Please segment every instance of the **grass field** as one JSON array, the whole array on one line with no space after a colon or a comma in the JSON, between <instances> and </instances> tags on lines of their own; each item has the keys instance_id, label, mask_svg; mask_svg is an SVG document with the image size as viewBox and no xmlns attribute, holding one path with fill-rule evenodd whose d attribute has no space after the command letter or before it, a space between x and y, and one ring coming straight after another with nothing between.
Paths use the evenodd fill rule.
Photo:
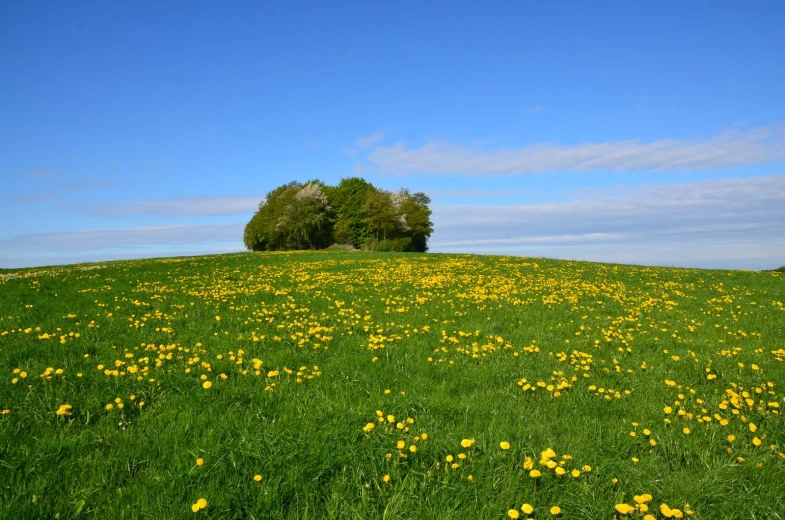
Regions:
<instances>
[{"instance_id":1,"label":"grass field","mask_svg":"<svg viewBox=\"0 0 785 520\"><path fill-rule=\"evenodd\" d=\"M525 258L335 252L230 255L120 262L2 272L0 287L0 518L334 518L338 519L673 518L784 518L785 506L785 274L636 267Z\"/></svg>"}]
</instances>

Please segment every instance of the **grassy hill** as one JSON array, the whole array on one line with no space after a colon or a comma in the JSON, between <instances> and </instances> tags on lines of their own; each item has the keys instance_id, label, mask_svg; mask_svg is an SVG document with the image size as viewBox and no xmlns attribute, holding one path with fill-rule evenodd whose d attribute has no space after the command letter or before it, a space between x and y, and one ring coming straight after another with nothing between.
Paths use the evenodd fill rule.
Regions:
<instances>
[{"instance_id":1,"label":"grassy hill","mask_svg":"<svg viewBox=\"0 0 785 520\"><path fill-rule=\"evenodd\" d=\"M8 518L380 518L526 519L530 504L533 518L669 518L781 518L785 488L785 286L782 273L672 269L504 257L331 252L246 254L119 262L4 272L0 280L0 517Z\"/></svg>"}]
</instances>

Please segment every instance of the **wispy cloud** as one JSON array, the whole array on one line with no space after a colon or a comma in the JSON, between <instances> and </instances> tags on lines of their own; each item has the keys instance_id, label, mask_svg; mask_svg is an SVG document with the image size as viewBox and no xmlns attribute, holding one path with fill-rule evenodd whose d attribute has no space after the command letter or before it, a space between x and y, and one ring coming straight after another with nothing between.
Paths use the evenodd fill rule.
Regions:
<instances>
[{"instance_id":1,"label":"wispy cloud","mask_svg":"<svg viewBox=\"0 0 785 520\"><path fill-rule=\"evenodd\" d=\"M541 112L545 110L545 107L544 107L540 105L535 105L523 109L520 113L524 115L528 114L532 114Z\"/></svg>"},{"instance_id":2,"label":"wispy cloud","mask_svg":"<svg viewBox=\"0 0 785 520\"><path fill-rule=\"evenodd\" d=\"M55 258L45 255L38 255L11 257L0 256L0 268L13 268L71 264L100 262L118 260L129 260L153 258L207 255L243 252L244 248L237 245L231 245L222 247L210 247L192 248L186 247L170 248L166 251L146 250L136 250L132 252L111 253L105 252L90 252L86 254L78 252L61 254Z\"/></svg>"},{"instance_id":3,"label":"wispy cloud","mask_svg":"<svg viewBox=\"0 0 785 520\"><path fill-rule=\"evenodd\" d=\"M29 171L25 174L25 177L30 178L49 178L53 177L53 172L49 170L45 169L37 169Z\"/></svg>"},{"instance_id":4,"label":"wispy cloud","mask_svg":"<svg viewBox=\"0 0 785 520\"><path fill-rule=\"evenodd\" d=\"M508 253L608 261L677 265L720 266L727 259L726 267L742 267L753 268L776 267L785 261L785 174L765 177L705 181L696 183L651 185L616 189L613 195L549 204L509 205L435 205L433 217L435 231L431 243L431 250L450 252Z\"/></svg>"},{"instance_id":5,"label":"wispy cloud","mask_svg":"<svg viewBox=\"0 0 785 520\"><path fill-rule=\"evenodd\" d=\"M31 195L22 195L10 197L6 200L11 203L28 203L43 202L59 200L62 198L58 195L50 194L33 194Z\"/></svg>"},{"instance_id":6,"label":"wispy cloud","mask_svg":"<svg viewBox=\"0 0 785 520\"><path fill-rule=\"evenodd\" d=\"M59 209L74 210L84 212L91 216L102 217L114 217L136 215L151 215L171 217L178 216L217 216L244 215L254 213L263 197L259 196L229 196L177 198L167 199L148 199L129 201L120 203L91 206L63 205Z\"/></svg>"},{"instance_id":7,"label":"wispy cloud","mask_svg":"<svg viewBox=\"0 0 785 520\"><path fill-rule=\"evenodd\" d=\"M708 138L683 139L666 139L647 142L632 140L564 145L541 143L515 148L494 149L476 148L449 142L430 142L418 148L410 148L403 141L390 146L375 146L368 152L366 160L377 167L380 172L391 174L421 173L430 174L453 174L471 176L511 175L531 173L605 171L696 171L756 164L785 158L785 127L778 125L745 131L737 129L726 131Z\"/></svg>"},{"instance_id":8,"label":"wispy cloud","mask_svg":"<svg viewBox=\"0 0 785 520\"><path fill-rule=\"evenodd\" d=\"M359 138L355 140L355 146L360 149L366 149L376 144L385 138L385 134L381 132Z\"/></svg>"},{"instance_id":9,"label":"wispy cloud","mask_svg":"<svg viewBox=\"0 0 785 520\"><path fill-rule=\"evenodd\" d=\"M216 225L186 225L158 226L112 229L81 230L68 232L36 233L19 235L9 240L0 241L0 251L23 251L27 252L44 251L56 251L65 253L91 251L104 251L119 248L129 249L163 245L168 247L187 245L191 246L201 244L219 242L232 242L241 247L244 224L218 224Z\"/></svg>"},{"instance_id":10,"label":"wispy cloud","mask_svg":"<svg viewBox=\"0 0 785 520\"><path fill-rule=\"evenodd\" d=\"M519 194L522 190L496 190L474 189L426 189L424 190L430 197L436 197L440 196L447 197L509 197Z\"/></svg>"}]
</instances>

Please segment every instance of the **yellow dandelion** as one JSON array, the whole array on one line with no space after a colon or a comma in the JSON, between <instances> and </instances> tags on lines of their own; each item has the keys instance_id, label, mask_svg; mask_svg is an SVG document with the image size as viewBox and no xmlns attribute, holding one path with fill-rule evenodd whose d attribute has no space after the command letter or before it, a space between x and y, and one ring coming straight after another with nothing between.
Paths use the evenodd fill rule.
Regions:
<instances>
[{"instance_id":1,"label":"yellow dandelion","mask_svg":"<svg viewBox=\"0 0 785 520\"><path fill-rule=\"evenodd\" d=\"M195 513L202 509L206 508L208 504L207 500L203 498L199 498L196 503L194 503L191 507L192 511Z\"/></svg>"}]
</instances>

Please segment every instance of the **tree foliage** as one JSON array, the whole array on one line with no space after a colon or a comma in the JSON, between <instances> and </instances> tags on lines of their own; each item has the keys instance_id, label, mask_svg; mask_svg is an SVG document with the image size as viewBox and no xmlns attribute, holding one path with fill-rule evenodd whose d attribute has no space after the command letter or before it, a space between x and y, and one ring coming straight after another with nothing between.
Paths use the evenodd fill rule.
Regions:
<instances>
[{"instance_id":1,"label":"tree foliage","mask_svg":"<svg viewBox=\"0 0 785 520\"><path fill-rule=\"evenodd\" d=\"M277 187L268 194L244 229L244 243L249 250L264 251L325 248L334 243L344 244L383 251L427 251L427 241L433 231L429 198L423 193L411 193L405 189L395 192L378 189L363 179L354 177L344 179L336 186L328 186L317 180L304 183L293 182Z\"/></svg>"}]
</instances>

